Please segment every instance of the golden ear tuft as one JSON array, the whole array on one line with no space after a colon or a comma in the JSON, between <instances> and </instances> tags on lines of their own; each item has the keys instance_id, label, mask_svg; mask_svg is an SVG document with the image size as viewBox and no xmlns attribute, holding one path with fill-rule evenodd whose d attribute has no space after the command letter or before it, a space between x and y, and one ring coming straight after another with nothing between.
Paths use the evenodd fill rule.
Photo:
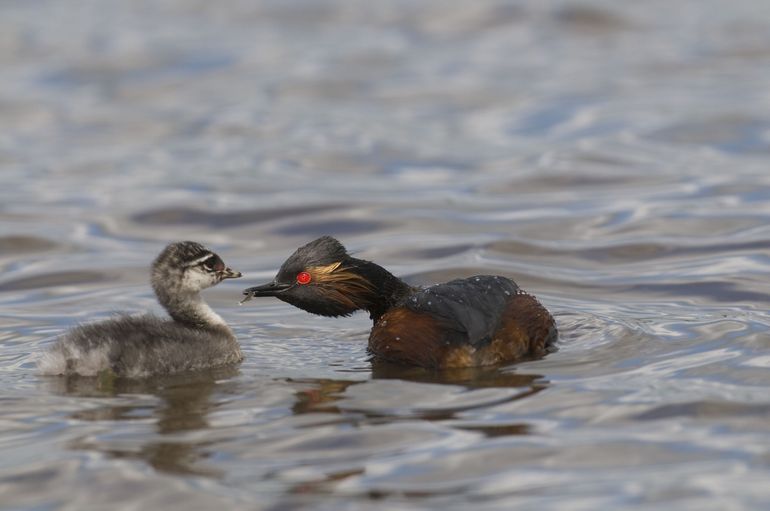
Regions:
<instances>
[{"instance_id":1,"label":"golden ear tuft","mask_svg":"<svg viewBox=\"0 0 770 511\"><path fill-rule=\"evenodd\" d=\"M309 268L309 272L313 276L315 280L327 278L341 265L341 262L336 262L329 265L323 266L318 266Z\"/></svg>"},{"instance_id":2,"label":"golden ear tuft","mask_svg":"<svg viewBox=\"0 0 770 511\"><path fill-rule=\"evenodd\" d=\"M352 271L341 268L341 262L336 262L329 265L312 267L307 270L312 276L313 282L322 287L326 287L329 297L337 301L351 303L360 308L364 303L369 302L376 293L376 290L371 282L364 277Z\"/></svg>"}]
</instances>

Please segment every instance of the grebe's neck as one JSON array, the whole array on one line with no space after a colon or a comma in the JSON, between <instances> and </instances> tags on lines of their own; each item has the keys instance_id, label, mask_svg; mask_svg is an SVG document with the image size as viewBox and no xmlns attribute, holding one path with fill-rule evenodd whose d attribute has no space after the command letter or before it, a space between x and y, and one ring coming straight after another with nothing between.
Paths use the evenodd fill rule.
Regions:
<instances>
[{"instance_id":1,"label":"grebe's neck","mask_svg":"<svg viewBox=\"0 0 770 511\"><path fill-rule=\"evenodd\" d=\"M416 290L382 267L369 261L352 259L351 266L355 267L355 272L365 278L372 287L372 292L366 294L360 302L361 308L369 312L371 318L375 324L382 315L410 294Z\"/></svg>"},{"instance_id":2,"label":"grebe's neck","mask_svg":"<svg viewBox=\"0 0 770 511\"><path fill-rule=\"evenodd\" d=\"M225 321L206 304L199 292L182 292L170 293L163 289L156 289L157 296L160 303L174 320L180 323L196 328L220 329L224 328L229 332L230 330Z\"/></svg>"}]
</instances>

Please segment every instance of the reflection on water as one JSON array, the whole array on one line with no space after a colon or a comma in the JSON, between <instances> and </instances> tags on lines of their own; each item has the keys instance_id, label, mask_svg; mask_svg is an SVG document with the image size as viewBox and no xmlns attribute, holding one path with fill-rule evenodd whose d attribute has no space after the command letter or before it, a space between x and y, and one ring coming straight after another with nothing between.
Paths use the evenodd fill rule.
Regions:
<instances>
[{"instance_id":1,"label":"reflection on water","mask_svg":"<svg viewBox=\"0 0 770 511\"><path fill-rule=\"evenodd\" d=\"M163 2L7 2L0 4L0 175L0 405L0 496L8 509L146 509L491 509L764 509L770 501L768 430L770 295L770 176L767 171L770 49L769 7L749 0L621 3L598 0L521 1L390 0L373 3L285 1ZM365 347L371 323L364 313L337 319L317 317L270 299L238 307L242 288L268 280L294 248L324 233L338 236L359 257L376 261L417 286L479 273L496 273L513 278L554 312L560 332L558 352L507 367L439 372L370 364ZM238 368L143 381L39 377L35 360L66 328L116 313L160 312L148 286L147 264L169 240L196 239L220 251L246 277L206 291L207 301L233 326L246 358Z\"/></svg>"},{"instance_id":2,"label":"reflection on water","mask_svg":"<svg viewBox=\"0 0 770 511\"><path fill-rule=\"evenodd\" d=\"M68 448L77 451L94 451L112 458L139 460L162 472L220 478L224 476L223 471L207 467L210 441L193 433L194 441L186 439L185 433L203 432L212 427L207 417L217 406L218 394L237 394L238 386L229 381L240 372L233 367L143 380L69 376L44 378L47 391L61 396L99 398L95 407L72 412L69 419L79 422L142 424L136 433L124 434L85 435L69 441ZM465 369L436 372L423 369L381 366L375 371L371 380L292 379L286 382L301 389L294 392L294 402L290 409L293 414L327 414L326 424L360 426L364 424L380 424L408 418L436 421L456 419L460 413L534 395L545 387L538 375L524 375L492 369ZM526 424L467 425L460 428L482 433L490 437L527 434L530 430ZM151 403L144 399L135 404L128 404L122 399L116 403L109 398L130 398L134 395L153 396ZM336 449L334 442L317 444L314 448ZM472 390L495 388L498 392L472 392ZM363 472L363 468L354 470L347 475ZM337 481L342 477L338 474L332 478ZM152 423L151 433L145 428Z\"/></svg>"},{"instance_id":3,"label":"reflection on water","mask_svg":"<svg viewBox=\"0 0 770 511\"><path fill-rule=\"evenodd\" d=\"M372 380L359 381L311 380L297 380L303 383L313 383L313 389L300 391L297 395L297 402L292 409L295 413L325 412L330 413L360 412L369 417L383 417L412 416L427 420L441 420L453 418L457 413L478 407L483 408L492 405L533 395L547 387L541 376L504 372L497 368L467 368L436 371L420 368L410 368L378 363L372 369ZM483 391L479 389L498 389L498 391Z\"/></svg>"},{"instance_id":4,"label":"reflection on water","mask_svg":"<svg viewBox=\"0 0 770 511\"><path fill-rule=\"evenodd\" d=\"M136 394L151 394L159 400L151 404L130 405L126 404L105 405L74 412L70 417L76 421L113 422L137 421L145 423L150 419L154 422L154 434L149 442L145 430L138 435L113 439L108 435L104 438L94 438L90 435L72 440L67 447L74 450L95 451L113 458L142 460L158 471L179 474L191 474L212 477L220 477L221 471L205 467L207 441L190 442L180 438L173 438L179 433L200 431L209 427L206 417L212 406L212 393L220 387L222 382L238 374L238 368L222 368L209 371L200 371L192 374L142 380L134 380L71 376L45 378L51 392L60 395L104 398Z\"/></svg>"}]
</instances>

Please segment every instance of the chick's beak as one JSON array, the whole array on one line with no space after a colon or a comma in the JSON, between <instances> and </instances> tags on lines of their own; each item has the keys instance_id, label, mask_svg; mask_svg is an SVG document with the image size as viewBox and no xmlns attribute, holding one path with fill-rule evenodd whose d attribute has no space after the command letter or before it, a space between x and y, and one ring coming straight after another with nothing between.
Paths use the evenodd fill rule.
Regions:
<instances>
[{"instance_id":1,"label":"chick's beak","mask_svg":"<svg viewBox=\"0 0 770 511\"><path fill-rule=\"evenodd\" d=\"M238 278L242 276L242 273L238 271L233 270L229 267L225 267L225 269L221 271L220 275L222 279L234 278Z\"/></svg>"}]
</instances>

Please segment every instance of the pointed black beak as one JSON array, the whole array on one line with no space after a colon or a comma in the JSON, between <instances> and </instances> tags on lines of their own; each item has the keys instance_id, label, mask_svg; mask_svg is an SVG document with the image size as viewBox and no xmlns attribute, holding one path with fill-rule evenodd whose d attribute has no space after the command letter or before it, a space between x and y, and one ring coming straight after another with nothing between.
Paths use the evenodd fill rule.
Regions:
<instances>
[{"instance_id":1,"label":"pointed black beak","mask_svg":"<svg viewBox=\"0 0 770 511\"><path fill-rule=\"evenodd\" d=\"M276 296L290 288L292 284L279 283L281 282L273 281L272 282L262 285L249 288L243 291L243 294L248 297L246 298L272 296Z\"/></svg>"}]
</instances>

